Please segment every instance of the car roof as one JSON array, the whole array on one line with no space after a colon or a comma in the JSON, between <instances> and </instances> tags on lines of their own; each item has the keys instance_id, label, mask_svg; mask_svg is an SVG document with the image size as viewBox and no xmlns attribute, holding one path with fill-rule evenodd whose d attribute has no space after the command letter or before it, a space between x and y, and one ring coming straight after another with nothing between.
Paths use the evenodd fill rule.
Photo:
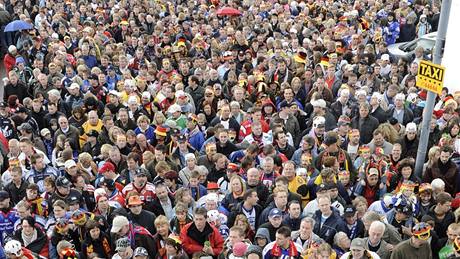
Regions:
<instances>
[{"instance_id":1,"label":"car roof","mask_svg":"<svg viewBox=\"0 0 460 259\"><path fill-rule=\"evenodd\" d=\"M421 37L423 39L431 40L435 41L436 40L437 32L431 32L433 33L426 34Z\"/></svg>"}]
</instances>

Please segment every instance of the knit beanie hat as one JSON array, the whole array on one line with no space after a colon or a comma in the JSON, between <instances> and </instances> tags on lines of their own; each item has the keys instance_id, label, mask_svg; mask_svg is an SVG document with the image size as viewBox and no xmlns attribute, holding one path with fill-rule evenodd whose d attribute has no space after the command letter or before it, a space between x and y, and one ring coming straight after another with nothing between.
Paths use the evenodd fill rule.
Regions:
<instances>
[{"instance_id":1,"label":"knit beanie hat","mask_svg":"<svg viewBox=\"0 0 460 259\"><path fill-rule=\"evenodd\" d=\"M262 257L262 248L256 245L249 245L247 249L245 255L246 257L251 254L256 254L260 256L261 259Z\"/></svg>"}]
</instances>

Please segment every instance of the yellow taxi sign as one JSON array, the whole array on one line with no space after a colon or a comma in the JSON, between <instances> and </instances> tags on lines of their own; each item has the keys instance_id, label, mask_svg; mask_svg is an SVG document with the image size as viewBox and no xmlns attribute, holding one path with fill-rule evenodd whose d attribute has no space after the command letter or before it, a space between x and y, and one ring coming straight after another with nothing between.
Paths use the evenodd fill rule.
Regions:
<instances>
[{"instance_id":1,"label":"yellow taxi sign","mask_svg":"<svg viewBox=\"0 0 460 259\"><path fill-rule=\"evenodd\" d=\"M416 83L416 86L436 93L441 94L443 86L443 82L445 71L445 67L426 61L422 60L418 67L418 71Z\"/></svg>"}]
</instances>

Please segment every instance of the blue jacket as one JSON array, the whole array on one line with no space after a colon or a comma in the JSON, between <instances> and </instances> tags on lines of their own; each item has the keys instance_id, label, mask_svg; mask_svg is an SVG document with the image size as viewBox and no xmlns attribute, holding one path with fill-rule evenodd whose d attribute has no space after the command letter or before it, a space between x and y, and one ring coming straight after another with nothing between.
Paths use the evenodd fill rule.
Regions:
<instances>
[{"instance_id":1,"label":"blue jacket","mask_svg":"<svg viewBox=\"0 0 460 259\"><path fill-rule=\"evenodd\" d=\"M313 232L332 246L333 244L335 234L338 232L339 226L343 225L344 224L342 218L336 213L335 213L333 208L331 206L331 209L333 212L325 221L322 225L321 222L321 211L319 210L316 211L314 217L313 217L316 223L313 229Z\"/></svg>"},{"instance_id":2,"label":"blue jacket","mask_svg":"<svg viewBox=\"0 0 460 259\"><path fill-rule=\"evenodd\" d=\"M6 214L0 211L0 243L4 245L5 238L9 236L12 236L14 231L14 225L15 223L19 218L16 211L14 209L10 209L10 211Z\"/></svg>"},{"instance_id":3,"label":"blue jacket","mask_svg":"<svg viewBox=\"0 0 460 259\"><path fill-rule=\"evenodd\" d=\"M189 134L189 142L194 149L199 151L203 145L205 141L204 133L199 130L194 130L190 131L187 129L186 128L185 133Z\"/></svg>"},{"instance_id":4,"label":"blue jacket","mask_svg":"<svg viewBox=\"0 0 460 259\"><path fill-rule=\"evenodd\" d=\"M199 200L199 199L207 194L207 188L202 185L200 183L198 187L188 187L191 191L192 196L195 201Z\"/></svg>"},{"instance_id":5,"label":"blue jacket","mask_svg":"<svg viewBox=\"0 0 460 259\"><path fill-rule=\"evenodd\" d=\"M142 132L140 128L138 126L134 131L136 134L137 135L141 133L144 134L149 142L150 144L155 137L155 129L151 126L149 126L145 132Z\"/></svg>"}]
</instances>

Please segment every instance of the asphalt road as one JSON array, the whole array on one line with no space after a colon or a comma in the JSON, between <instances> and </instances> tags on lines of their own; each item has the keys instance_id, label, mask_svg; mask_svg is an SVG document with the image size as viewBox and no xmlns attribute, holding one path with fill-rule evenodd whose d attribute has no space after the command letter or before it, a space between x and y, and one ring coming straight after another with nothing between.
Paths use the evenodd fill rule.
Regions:
<instances>
[{"instance_id":1,"label":"asphalt road","mask_svg":"<svg viewBox=\"0 0 460 259\"><path fill-rule=\"evenodd\" d=\"M0 100L4 100L4 86L3 81L2 79L6 77L6 71L3 62L3 56L2 56L0 64Z\"/></svg>"}]
</instances>

